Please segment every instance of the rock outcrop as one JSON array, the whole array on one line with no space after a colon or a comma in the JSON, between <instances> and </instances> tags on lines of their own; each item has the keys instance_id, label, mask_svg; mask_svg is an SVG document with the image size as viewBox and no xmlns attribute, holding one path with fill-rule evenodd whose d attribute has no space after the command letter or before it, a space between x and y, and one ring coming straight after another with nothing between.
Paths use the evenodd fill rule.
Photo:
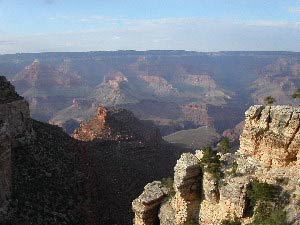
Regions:
<instances>
[{"instance_id":1,"label":"rock outcrop","mask_svg":"<svg viewBox=\"0 0 300 225\"><path fill-rule=\"evenodd\" d=\"M128 141L133 140L148 141L160 142L162 139L158 129L150 123L140 120L135 117L132 112L124 109L109 109L99 106L97 112L97 116L88 121L81 124L79 128L74 131L73 138L84 141L101 140L112 140L117 141L126 140Z\"/></svg>"},{"instance_id":2,"label":"rock outcrop","mask_svg":"<svg viewBox=\"0 0 300 225\"><path fill-rule=\"evenodd\" d=\"M300 148L299 150L300 142L300 107L280 106L261 106L257 105L251 107L246 113L245 127L241 135L240 142L241 142L240 153L244 155L253 157L258 160L260 164L269 168L272 167L282 167L300 164Z\"/></svg>"},{"instance_id":3,"label":"rock outcrop","mask_svg":"<svg viewBox=\"0 0 300 225\"><path fill-rule=\"evenodd\" d=\"M175 192L174 198L167 200L167 188L162 186L161 182L156 181L147 185L144 191L140 196L140 197L133 201L133 210L135 213L134 225L154 225L161 221L161 224L173 224L172 221L175 221L176 224L181 224L196 217L199 209L199 202L201 194L200 191L200 176L201 170L198 164L198 161L196 157L190 153L184 153L178 161L175 167L174 183L173 187ZM141 207L141 202L146 202L142 205ZM149 213L150 209L152 213ZM158 211L160 211L158 216Z\"/></svg>"},{"instance_id":4,"label":"rock outcrop","mask_svg":"<svg viewBox=\"0 0 300 225\"><path fill-rule=\"evenodd\" d=\"M157 223L158 217L158 212L160 204L162 203L164 199L167 195L167 189L160 183L162 182L155 181L151 183L150 183L145 186L144 191L137 199L133 201L132 206L135 213L135 216L134 223L138 225L154 225Z\"/></svg>"},{"instance_id":5,"label":"rock outcrop","mask_svg":"<svg viewBox=\"0 0 300 225\"><path fill-rule=\"evenodd\" d=\"M218 225L226 221L239 221L242 225L251 224L254 220L256 224L287 224L300 225L299 213L300 191L299 187L300 151L300 107L282 106L264 106L254 105L245 114L246 118L244 128L240 138L240 148L236 154L229 153L225 154L218 153L220 162L215 161L211 164L204 164L210 160L206 152L198 149L195 154L183 154L175 167L173 188L176 194L170 195L170 190L164 201L160 201L159 212L154 218L159 218L158 222L153 224L168 225L195 224ZM272 198L268 200L264 198L259 199L264 188L269 188L267 193L272 193ZM254 206L252 192L256 191L259 204ZM270 212L268 208L260 209L260 204L264 204L269 207L275 207ZM279 216L276 220L268 218ZM254 186L260 184L259 188L255 189ZM269 222L257 222L264 220Z\"/></svg>"},{"instance_id":6,"label":"rock outcrop","mask_svg":"<svg viewBox=\"0 0 300 225\"><path fill-rule=\"evenodd\" d=\"M175 195L171 202L172 207L175 213L175 219L176 223L181 224L187 221L191 220L196 217L199 207L199 200L201 195L200 190L200 186L201 180L200 179L201 170L198 164L197 158L193 155L189 153L184 153L178 161L174 169L174 184L173 186L175 191Z\"/></svg>"}]
</instances>

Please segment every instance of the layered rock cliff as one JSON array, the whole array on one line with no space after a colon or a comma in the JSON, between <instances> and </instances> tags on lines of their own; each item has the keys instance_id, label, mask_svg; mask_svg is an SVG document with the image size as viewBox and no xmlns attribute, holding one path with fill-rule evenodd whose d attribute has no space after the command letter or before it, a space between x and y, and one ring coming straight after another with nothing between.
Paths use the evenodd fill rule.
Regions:
<instances>
[{"instance_id":1,"label":"layered rock cliff","mask_svg":"<svg viewBox=\"0 0 300 225\"><path fill-rule=\"evenodd\" d=\"M202 150L197 150L195 154L189 153L183 154L175 166L173 183L155 182L146 186L144 191L132 204L135 214L134 225L154 225L211 224L209 225L226 224L278 225L287 224L300 224L300 190L299 186L300 174L300 156L299 152L300 146L299 126L300 128L300 107L282 106L252 106L246 113L245 126L240 138L240 148L236 154L229 153L225 154L218 153L209 148Z\"/></svg>"}]
</instances>

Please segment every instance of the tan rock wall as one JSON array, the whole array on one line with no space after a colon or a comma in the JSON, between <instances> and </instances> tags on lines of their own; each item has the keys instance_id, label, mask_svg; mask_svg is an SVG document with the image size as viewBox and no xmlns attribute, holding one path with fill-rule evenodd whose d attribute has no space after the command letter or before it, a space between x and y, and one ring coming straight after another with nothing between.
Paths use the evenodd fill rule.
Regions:
<instances>
[{"instance_id":1,"label":"tan rock wall","mask_svg":"<svg viewBox=\"0 0 300 225\"><path fill-rule=\"evenodd\" d=\"M174 169L175 170L174 177L174 189L176 193L172 200L171 204L175 212L175 224L182 224L188 221L195 219L198 213L201 193L200 188L201 182L201 169L199 164L199 160L191 153L184 153L178 161Z\"/></svg>"},{"instance_id":2,"label":"tan rock wall","mask_svg":"<svg viewBox=\"0 0 300 225\"><path fill-rule=\"evenodd\" d=\"M299 128L300 130L300 107L280 106L260 106L256 105L251 107L245 114L246 116L245 127L240 138L240 153L244 155L254 157L260 162L262 166L269 167L279 167L292 165L300 161L299 155L300 135Z\"/></svg>"}]
</instances>

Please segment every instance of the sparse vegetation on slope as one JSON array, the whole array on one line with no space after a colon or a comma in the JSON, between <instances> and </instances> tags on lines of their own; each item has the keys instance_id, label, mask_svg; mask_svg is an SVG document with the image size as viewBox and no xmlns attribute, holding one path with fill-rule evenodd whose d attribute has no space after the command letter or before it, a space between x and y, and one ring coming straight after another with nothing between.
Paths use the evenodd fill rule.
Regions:
<instances>
[{"instance_id":1,"label":"sparse vegetation on slope","mask_svg":"<svg viewBox=\"0 0 300 225\"><path fill-rule=\"evenodd\" d=\"M221 179L223 175L221 170L221 166L220 157L221 156L217 155L217 151L215 151L210 147L205 147L203 150L204 155L200 161L200 164L204 172L208 172L208 173L212 174L215 179L219 180Z\"/></svg>"},{"instance_id":2,"label":"sparse vegetation on slope","mask_svg":"<svg viewBox=\"0 0 300 225\"><path fill-rule=\"evenodd\" d=\"M163 178L162 180L162 184L166 187L168 191L168 195L171 197L173 197L175 195L175 191L173 185L174 184L174 180L170 177L168 178Z\"/></svg>"},{"instance_id":3,"label":"sparse vegetation on slope","mask_svg":"<svg viewBox=\"0 0 300 225\"><path fill-rule=\"evenodd\" d=\"M264 203L260 203L256 209L254 215L254 219L251 225L291 225L291 224L287 222L287 213L283 210L284 209L279 207L279 208L268 202L262 202Z\"/></svg>"},{"instance_id":4,"label":"sparse vegetation on slope","mask_svg":"<svg viewBox=\"0 0 300 225\"><path fill-rule=\"evenodd\" d=\"M279 199L280 191L277 186L263 182L259 182L258 180L254 180L251 185L247 192L247 196L249 200L249 215L254 215L253 221L250 225L288 225L286 213L283 209L283 201Z\"/></svg>"},{"instance_id":5,"label":"sparse vegetation on slope","mask_svg":"<svg viewBox=\"0 0 300 225\"><path fill-rule=\"evenodd\" d=\"M251 186L249 190L248 188L247 195L250 201L251 206L254 208L254 207L257 203L261 201L266 202L270 202L274 201L278 194L278 190L274 187L276 186L266 183L262 183L257 180L254 180L251 184Z\"/></svg>"},{"instance_id":6,"label":"sparse vegetation on slope","mask_svg":"<svg viewBox=\"0 0 300 225\"><path fill-rule=\"evenodd\" d=\"M241 223L237 217L236 218L235 216L233 220L229 219L223 220L221 223L221 225L241 225Z\"/></svg>"}]
</instances>

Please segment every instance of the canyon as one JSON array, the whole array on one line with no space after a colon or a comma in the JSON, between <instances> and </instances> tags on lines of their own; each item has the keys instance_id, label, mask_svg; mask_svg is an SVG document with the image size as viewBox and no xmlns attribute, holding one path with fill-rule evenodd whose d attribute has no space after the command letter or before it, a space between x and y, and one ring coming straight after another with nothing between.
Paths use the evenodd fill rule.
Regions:
<instances>
[{"instance_id":1,"label":"canyon","mask_svg":"<svg viewBox=\"0 0 300 225\"><path fill-rule=\"evenodd\" d=\"M300 54L291 52L223 52L207 53L183 51L116 51L114 52L42 53L38 54L17 54L0 56L0 74L4 74L16 87L17 91L29 102L31 116L37 120L61 126L70 134L84 121L96 114L99 105L111 108L117 107L126 109L131 111L140 119L153 121L159 128L163 136L182 130L193 129L203 126L208 126L215 129L220 134L228 129L232 129L243 120L243 113L251 104L262 104L265 97L271 95L276 99L278 104L286 104L297 105L298 101L293 99L289 96L299 87L299 68Z\"/></svg>"},{"instance_id":2,"label":"canyon","mask_svg":"<svg viewBox=\"0 0 300 225\"><path fill-rule=\"evenodd\" d=\"M134 217L134 225L216 224L237 220L243 225L258 221L259 209L264 205L276 211L291 224L299 224L299 174L299 102L290 96L300 85L300 54L291 52L229 52L207 53L180 51L118 51L112 52L16 54L0 56L0 74L5 74L7 78L0 76L0 224L131 224ZM274 202L258 202L255 206L251 196L256 186L261 187L274 187L279 194ZM208 145L214 146L225 137L234 148L228 153L216 153L214 149L204 147ZM265 96L273 96L278 104L286 106L263 106ZM277 217L267 210L266 215Z\"/></svg>"}]
</instances>

